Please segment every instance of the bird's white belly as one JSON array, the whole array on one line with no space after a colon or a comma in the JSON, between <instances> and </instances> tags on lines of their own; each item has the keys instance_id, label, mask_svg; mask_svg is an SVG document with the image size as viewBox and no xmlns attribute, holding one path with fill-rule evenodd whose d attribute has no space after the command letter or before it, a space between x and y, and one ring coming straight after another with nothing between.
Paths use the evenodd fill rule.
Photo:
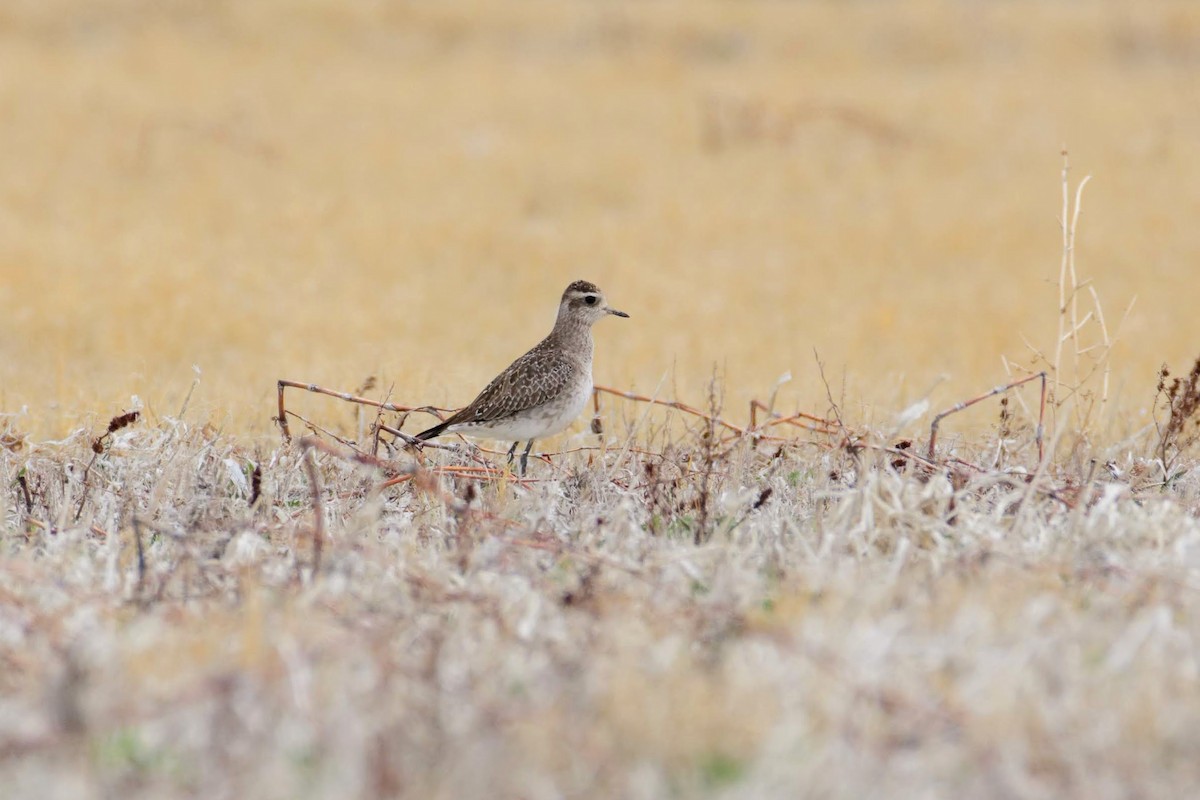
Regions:
<instances>
[{"instance_id":1,"label":"bird's white belly","mask_svg":"<svg viewBox=\"0 0 1200 800\"><path fill-rule=\"evenodd\" d=\"M497 439L522 441L547 437L563 431L575 421L586 406L592 394L592 382L589 369L588 379L552 402L506 419L493 421L484 426L465 428L461 431L466 435Z\"/></svg>"}]
</instances>

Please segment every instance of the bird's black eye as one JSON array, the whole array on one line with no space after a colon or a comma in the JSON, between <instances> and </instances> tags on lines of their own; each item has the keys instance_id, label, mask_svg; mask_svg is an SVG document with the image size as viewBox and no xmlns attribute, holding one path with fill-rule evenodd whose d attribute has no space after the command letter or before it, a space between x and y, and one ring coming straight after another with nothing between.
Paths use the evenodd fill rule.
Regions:
<instances>
[{"instance_id":1,"label":"bird's black eye","mask_svg":"<svg viewBox=\"0 0 1200 800\"><path fill-rule=\"evenodd\" d=\"M585 304L589 306L594 306L598 303L598 299L596 295L585 295L584 300Z\"/></svg>"}]
</instances>

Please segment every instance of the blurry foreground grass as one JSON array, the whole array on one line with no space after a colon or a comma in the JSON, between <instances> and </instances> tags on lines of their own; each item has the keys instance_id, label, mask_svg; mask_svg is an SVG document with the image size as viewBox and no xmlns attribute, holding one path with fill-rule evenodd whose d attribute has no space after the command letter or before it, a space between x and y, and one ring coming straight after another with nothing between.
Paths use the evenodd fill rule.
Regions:
<instances>
[{"instance_id":1,"label":"blurry foreground grass","mask_svg":"<svg viewBox=\"0 0 1200 800\"><path fill-rule=\"evenodd\" d=\"M255 450L207 426L139 420L112 433L95 454L87 438L0 455L0 481L14 488L0 556L0 783L5 797L514 798L564 797L1183 797L1200 781L1200 584L1200 475L1185 458L1164 485L1151 436L1038 472L1032 432L945 448L932 469L907 445L857 431L851 448L839 434L759 441L715 431L702 421L634 448L614 407L607 438L586 436L582 450L531 464L531 480L461 478L475 456L438 450L412 478L411 457L397 452L376 468L315 448L310 484L301 444Z\"/></svg>"}]
</instances>

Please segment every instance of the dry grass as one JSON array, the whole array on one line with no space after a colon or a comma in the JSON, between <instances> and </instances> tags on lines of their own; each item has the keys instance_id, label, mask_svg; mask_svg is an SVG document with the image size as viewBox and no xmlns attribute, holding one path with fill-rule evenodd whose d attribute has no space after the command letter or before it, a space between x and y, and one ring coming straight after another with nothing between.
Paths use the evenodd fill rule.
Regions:
<instances>
[{"instance_id":1,"label":"dry grass","mask_svg":"<svg viewBox=\"0 0 1200 800\"><path fill-rule=\"evenodd\" d=\"M536 463L525 482L418 474L402 484L385 479L413 463L403 454L376 467L300 444L258 453L210 428L137 422L109 433L94 461L92 437L3 454L0 478L28 492L10 507L1 580L0 779L12 797L790 797L795 796L1178 797L1200 780L1197 559L1200 555L1200 472L1153 483L1152 435L1132 445L1147 454L1083 476L1057 466L1031 477L1032 438L1017 436L1008 444L1025 469L967 470L997 446L958 447L953 460L931 471L860 428L851 449L835 433L774 442L741 435L718 440L703 419L659 449L623 449L629 430L610 412L607 446ZM431 463L454 464L441 450Z\"/></svg>"},{"instance_id":2,"label":"dry grass","mask_svg":"<svg viewBox=\"0 0 1200 800\"><path fill-rule=\"evenodd\" d=\"M398 3L58 1L8 3L0 11L0 302L0 482L9 489L0 541L0 797L411 797L416 798L1183 797L1200 785L1200 499L1195 362L1200 321L1187 298L1197 261L1194 63L1200 48L1200 11L1187 3L1116 4ZM634 319L598 328L598 380L643 398L602 398L603 432L564 435L520 482L459 448L355 456L329 437L281 445L271 425L277 377L311 381L403 405L456 404L542 332L561 286L580 275L596 280ZM932 415L995 384L1048 369L1046 457L1037 454L1038 381L945 418L927 460ZM368 451L375 412L296 392L292 406ZM1063 142L1077 167L1055 190Z\"/></svg>"}]
</instances>

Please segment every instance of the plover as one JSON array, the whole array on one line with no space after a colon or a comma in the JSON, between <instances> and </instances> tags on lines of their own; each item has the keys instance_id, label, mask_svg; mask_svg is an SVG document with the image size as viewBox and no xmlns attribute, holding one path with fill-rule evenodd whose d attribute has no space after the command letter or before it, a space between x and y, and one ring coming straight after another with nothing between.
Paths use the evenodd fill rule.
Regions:
<instances>
[{"instance_id":1,"label":"plover","mask_svg":"<svg viewBox=\"0 0 1200 800\"><path fill-rule=\"evenodd\" d=\"M416 435L415 439L424 441L446 433L461 433L471 436L514 441L508 452L508 463L512 463L519 441L527 442L520 459L519 474L524 475L528 456L535 440L558 433L568 427L583 410L593 390L592 362L594 349L591 328L594 323L609 315L627 318L629 314L609 307L602 291L593 283L581 280L570 283L562 295L554 327L548 336L504 370L467 406L443 422Z\"/></svg>"}]
</instances>

